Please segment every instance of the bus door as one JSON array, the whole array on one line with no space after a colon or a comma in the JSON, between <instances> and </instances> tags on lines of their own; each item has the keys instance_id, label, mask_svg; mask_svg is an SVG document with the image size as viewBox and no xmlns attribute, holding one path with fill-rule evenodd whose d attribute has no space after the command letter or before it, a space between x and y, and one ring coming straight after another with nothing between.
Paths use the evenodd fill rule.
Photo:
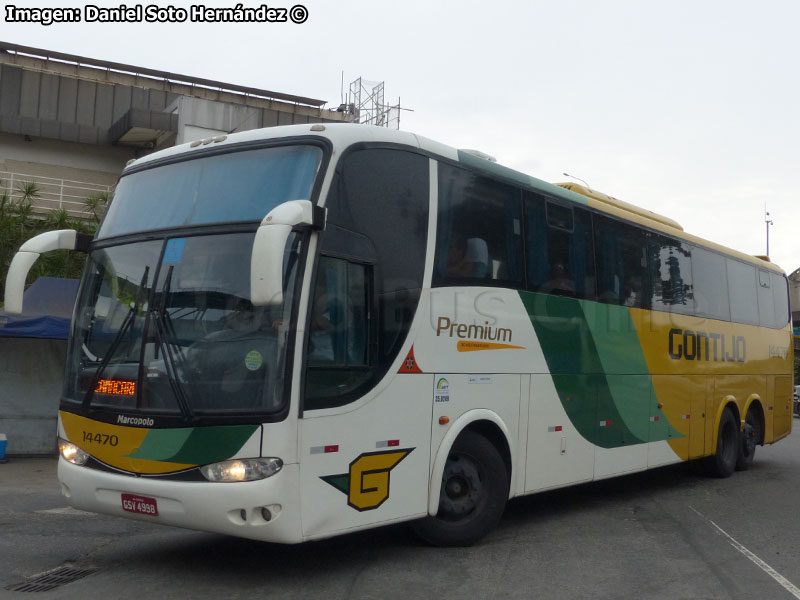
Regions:
<instances>
[{"instance_id":1,"label":"bus door","mask_svg":"<svg viewBox=\"0 0 800 600\"><path fill-rule=\"evenodd\" d=\"M358 146L341 154L324 206L327 212L326 228L319 236L320 247L309 304L311 313L305 339L305 370L303 376L300 431L302 522L305 537L311 538L426 514L428 496L432 375L413 368L403 370L411 346L406 342L420 302L429 238L435 233L428 230L431 158L405 149Z\"/></svg>"},{"instance_id":2,"label":"bus door","mask_svg":"<svg viewBox=\"0 0 800 600\"><path fill-rule=\"evenodd\" d=\"M323 255L320 259L311 306L310 326L307 335L303 414L300 423L301 499L303 534L308 539L426 514L431 413L430 394L433 376L419 372L382 373L376 361L371 313L374 309L370 294L373 266Z\"/></svg>"}]
</instances>

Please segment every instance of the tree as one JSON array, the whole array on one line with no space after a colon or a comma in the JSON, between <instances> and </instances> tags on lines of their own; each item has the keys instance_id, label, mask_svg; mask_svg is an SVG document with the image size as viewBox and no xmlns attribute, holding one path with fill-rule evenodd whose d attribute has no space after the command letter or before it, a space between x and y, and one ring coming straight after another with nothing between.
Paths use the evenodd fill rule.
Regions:
<instances>
[{"instance_id":1,"label":"tree","mask_svg":"<svg viewBox=\"0 0 800 600\"><path fill-rule=\"evenodd\" d=\"M100 192L85 199L83 203L84 205L84 212L89 212L96 224L99 224L108 202L109 198L109 192Z\"/></svg>"}]
</instances>

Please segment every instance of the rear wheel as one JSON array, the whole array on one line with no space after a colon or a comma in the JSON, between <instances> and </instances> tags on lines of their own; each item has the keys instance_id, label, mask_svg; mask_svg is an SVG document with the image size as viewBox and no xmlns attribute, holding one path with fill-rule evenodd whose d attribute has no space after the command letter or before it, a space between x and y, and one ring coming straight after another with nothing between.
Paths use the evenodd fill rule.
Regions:
<instances>
[{"instance_id":1,"label":"rear wheel","mask_svg":"<svg viewBox=\"0 0 800 600\"><path fill-rule=\"evenodd\" d=\"M706 465L710 474L715 477L724 478L729 477L735 470L740 450L740 440L739 431L736 418L730 409L725 409L721 417L718 431L716 453L706 459Z\"/></svg>"},{"instance_id":2,"label":"rear wheel","mask_svg":"<svg viewBox=\"0 0 800 600\"><path fill-rule=\"evenodd\" d=\"M746 470L753 462L757 445L761 439L761 420L760 416L754 408L750 408L747 413L744 426L741 435L740 449L736 464L736 470Z\"/></svg>"},{"instance_id":3,"label":"rear wheel","mask_svg":"<svg viewBox=\"0 0 800 600\"><path fill-rule=\"evenodd\" d=\"M427 517L413 524L417 534L426 541L437 546L469 546L483 537L496 526L502 515L508 495L509 479L505 463L494 445L484 437L470 430L466 430L458 437L449 454L442 477L439 507L436 517Z\"/></svg>"}]
</instances>

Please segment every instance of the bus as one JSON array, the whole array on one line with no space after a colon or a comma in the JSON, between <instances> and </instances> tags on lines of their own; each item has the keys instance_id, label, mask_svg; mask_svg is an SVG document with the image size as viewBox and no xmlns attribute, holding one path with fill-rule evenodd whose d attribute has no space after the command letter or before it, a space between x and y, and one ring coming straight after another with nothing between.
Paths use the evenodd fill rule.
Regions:
<instances>
[{"instance_id":1,"label":"bus","mask_svg":"<svg viewBox=\"0 0 800 600\"><path fill-rule=\"evenodd\" d=\"M553 185L508 168L477 151L458 150L410 133L358 125L305 124L216 136L138 158L124 169L102 223L92 240L68 230L43 234L22 246L7 275L6 311L20 310L26 273L42 251L78 248L89 253L73 316L58 423L59 481L68 503L78 509L272 542L297 543L409 520L422 539L436 545L472 545L497 526L509 498L697 459L715 476L725 477L752 464L757 445L771 444L791 433L793 351L786 275L775 265L688 234L673 220L576 184Z\"/></svg>"}]
</instances>

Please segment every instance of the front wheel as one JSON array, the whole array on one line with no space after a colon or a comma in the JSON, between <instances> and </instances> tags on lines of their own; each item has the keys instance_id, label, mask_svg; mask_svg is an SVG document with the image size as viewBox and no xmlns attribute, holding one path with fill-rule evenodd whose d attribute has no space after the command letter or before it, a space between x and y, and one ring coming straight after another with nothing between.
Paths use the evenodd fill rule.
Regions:
<instances>
[{"instance_id":1,"label":"front wheel","mask_svg":"<svg viewBox=\"0 0 800 600\"><path fill-rule=\"evenodd\" d=\"M711 475L720 478L729 477L735 470L740 450L740 442L739 429L736 418L730 409L725 409L721 417L718 432L716 450L715 454L706 458L706 465Z\"/></svg>"},{"instance_id":2,"label":"front wheel","mask_svg":"<svg viewBox=\"0 0 800 600\"><path fill-rule=\"evenodd\" d=\"M466 546L474 544L495 527L501 518L508 496L509 478L505 463L493 444L484 437L470 430L466 430L459 435L450 452L443 472L438 511L436 517L427 517L416 522L413 526L417 534L427 542L437 546Z\"/></svg>"}]
</instances>

